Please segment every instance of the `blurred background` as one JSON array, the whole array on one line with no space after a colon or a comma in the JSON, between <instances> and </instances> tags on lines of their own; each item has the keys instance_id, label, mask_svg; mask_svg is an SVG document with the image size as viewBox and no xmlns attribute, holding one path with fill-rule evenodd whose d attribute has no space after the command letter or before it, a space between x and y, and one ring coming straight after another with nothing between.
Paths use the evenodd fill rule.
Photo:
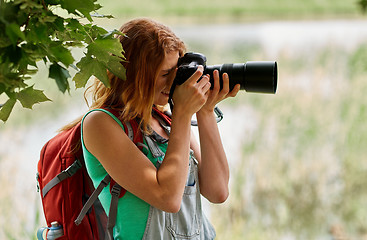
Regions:
<instances>
[{"instance_id":1,"label":"blurred background","mask_svg":"<svg viewBox=\"0 0 367 240\"><path fill-rule=\"evenodd\" d=\"M227 63L269 60L278 62L278 92L274 95L240 92L236 98L227 100L219 105L225 115L219 126L231 168L230 196L224 205L211 205L204 200L205 210L217 230L217 239L246 239L251 240L274 239L288 240L299 239L323 239L367 240L367 123L367 20L356 0L276 0L205 0L201 1L157 0L114 1L100 0L102 7L99 13L115 15L115 19L94 21L108 30L119 28L122 23L136 17L149 17L168 25L187 45L189 51L201 52L207 56L209 65ZM54 135L59 128L83 114L87 109L83 96L84 89L73 90L68 94L60 94L53 79L48 79L47 69L42 69L33 79L36 88L45 89L46 95L54 101L42 103L27 111L17 104L8 121L0 124L0 239L35 239L36 229L45 225L40 198L36 185L36 172L39 153L44 143ZM81 56L81 50L75 50L75 57Z\"/></svg>"}]
</instances>

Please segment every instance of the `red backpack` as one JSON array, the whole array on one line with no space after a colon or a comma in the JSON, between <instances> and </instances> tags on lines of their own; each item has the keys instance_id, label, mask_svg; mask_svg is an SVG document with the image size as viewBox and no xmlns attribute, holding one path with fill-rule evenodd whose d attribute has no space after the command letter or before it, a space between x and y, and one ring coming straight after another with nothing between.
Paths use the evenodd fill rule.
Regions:
<instances>
[{"instance_id":1,"label":"red backpack","mask_svg":"<svg viewBox=\"0 0 367 240\"><path fill-rule=\"evenodd\" d=\"M80 146L81 134L81 124L79 123L71 129L62 132L58 134L46 143L42 148L38 165L37 179L42 201L43 209L47 224L49 230L53 228L51 223L56 222L62 226L63 234L58 240L69 240L73 239L82 240L90 240L113 239L112 235L117 212L117 206L118 198L122 197L126 191L113 181L108 174L95 190L92 181L87 172L84 161L81 147L75 149L75 146ZM125 131L131 140L142 150L143 144L143 136L136 120L123 123ZM98 199L99 192L111 182L110 187L112 197L109 215L107 215ZM169 126L171 122L171 118L159 111L154 108L154 112ZM119 116L118 112L108 109L106 109L117 117ZM38 237L43 234L39 230Z\"/></svg>"},{"instance_id":2,"label":"red backpack","mask_svg":"<svg viewBox=\"0 0 367 240\"><path fill-rule=\"evenodd\" d=\"M66 239L93 240L105 239L109 228L111 233L114 225L114 218L108 218L98 198L98 196L102 189L110 183L111 179L108 175L95 190L93 184L86 170L81 147L75 150L75 146L80 146L81 134L81 124L79 123L69 130L61 132L47 142L42 148L38 165L37 179L42 201L43 209L47 224L49 229L51 229L51 223L56 222L62 226L64 235L58 239L62 240ZM134 120L124 123L124 128L129 137L136 143L142 143L143 139L140 131L138 131L138 123ZM111 190L112 196L122 197L126 191L117 185L111 182L111 186L115 186ZM118 113L108 110L116 116ZM110 214L115 208L111 206Z\"/></svg>"}]
</instances>

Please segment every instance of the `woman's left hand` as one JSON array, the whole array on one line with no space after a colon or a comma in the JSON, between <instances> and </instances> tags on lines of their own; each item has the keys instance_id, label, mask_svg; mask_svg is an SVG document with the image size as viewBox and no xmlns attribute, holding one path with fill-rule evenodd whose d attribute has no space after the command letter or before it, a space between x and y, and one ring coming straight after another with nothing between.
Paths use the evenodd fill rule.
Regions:
<instances>
[{"instance_id":1,"label":"woman's left hand","mask_svg":"<svg viewBox=\"0 0 367 240\"><path fill-rule=\"evenodd\" d=\"M229 77L227 73L223 73L222 80L223 78L223 87L224 88L220 89L220 83L219 72L218 70L214 70L213 75L214 79L214 86L211 90L206 93L209 94L208 98L205 104L201 109L199 112L205 110L203 111L208 111L212 112L217 104L221 101L229 97L235 97L240 89L240 84L235 85L235 86L230 93L229 90Z\"/></svg>"}]
</instances>

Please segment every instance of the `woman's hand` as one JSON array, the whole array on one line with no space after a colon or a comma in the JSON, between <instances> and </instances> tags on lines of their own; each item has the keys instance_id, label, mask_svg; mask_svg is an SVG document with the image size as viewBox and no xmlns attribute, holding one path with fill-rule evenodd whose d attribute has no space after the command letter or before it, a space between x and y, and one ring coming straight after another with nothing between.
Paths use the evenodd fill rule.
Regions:
<instances>
[{"instance_id":1,"label":"woman's hand","mask_svg":"<svg viewBox=\"0 0 367 240\"><path fill-rule=\"evenodd\" d=\"M182 84L176 86L173 96L173 100L175 108L173 109L179 109L184 111L192 115L200 110L205 103L206 103L209 96L209 90L211 85L209 81L209 76L205 75L203 77L203 66L200 65L192 76Z\"/></svg>"},{"instance_id":2,"label":"woman's hand","mask_svg":"<svg viewBox=\"0 0 367 240\"><path fill-rule=\"evenodd\" d=\"M200 111L206 111L213 112L214 109L217 104L221 101L229 97L235 97L240 89L240 84L235 85L235 86L231 92L229 92L229 77L227 73L223 73L222 77L223 81L223 87L224 88L220 89L220 83L219 72L218 70L214 70L213 74L214 86L212 90L208 92L208 98L205 104L201 109Z\"/></svg>"}]
</instances>

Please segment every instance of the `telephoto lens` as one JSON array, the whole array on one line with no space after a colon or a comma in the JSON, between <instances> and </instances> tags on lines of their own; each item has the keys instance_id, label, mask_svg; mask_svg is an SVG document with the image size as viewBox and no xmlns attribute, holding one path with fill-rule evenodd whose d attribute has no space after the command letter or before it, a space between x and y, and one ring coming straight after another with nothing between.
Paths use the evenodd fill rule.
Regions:
<instances>
[{"instance_id":1,"label":"telephoto lens","mask_svg":"<svg viewBox=\"0 0 367 240\"><path fill-rule=\"evenodd\" d=\"M223 73L227 73L229 77L229 87L231 91L236 84L240 84L240 89L247 92L262 93L266 93L275 94L277 86L277 63L273 61L249 61L245 63L224 64L222 65L205 66L204 74L210 74L210 81L213 81L213 71L217 69L219 72L221 88L223 84L222 77Z\"/></svg>"},{"instance_id":2,"label":"telephoto lens","mask_svg":"<svg viewBox=\"0 0 367 240\"><path fill-rule=\"evenodd\" d=\"M186 81L196 70L199 65L204 65L204 74L209 74L211 83L213 87L213 70L219 70L221 88L222 88L223 82L222 77L223 73L227 73L229 76L229 86L231 91L236 84L240 84L240 89L247 92L276 94L277 85L277 63L274 61L249 61L245 63L231 63L219 65L206 66L206 57L202 54L189 52L179 59L178 64L178 68L174 82L174 86L172 86L171 93L176 85L179 85Z\"/></svg>"}]
</instances>

